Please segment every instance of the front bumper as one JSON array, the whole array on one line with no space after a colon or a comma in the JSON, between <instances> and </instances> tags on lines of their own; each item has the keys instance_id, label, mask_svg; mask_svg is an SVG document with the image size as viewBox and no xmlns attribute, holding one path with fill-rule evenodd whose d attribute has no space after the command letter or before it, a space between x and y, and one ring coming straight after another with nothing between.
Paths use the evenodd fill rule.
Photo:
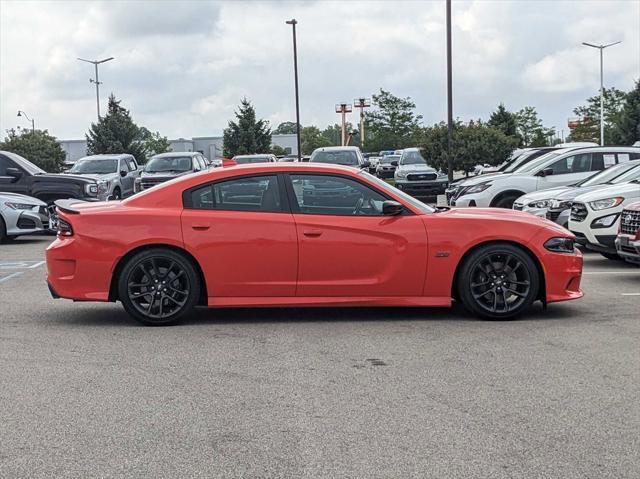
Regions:
<instances>
[{"instance_id":1,"label":"front bumper","mask_svg":"<svg viewBox=\"0 0 640 479\"><path fill-rule=\"evenodd\" d=\"M395 183L395 187L414 197L433 197L445 194L448 184L446 181L411 181L396 179Z\"/></svg>"},{"instance_id":2,"label":"front bumper","mask_svg":"<svg viewBox=\"0 0 640 479\"><path fill-rule=\"evenodd\" d=\"M615 240L615 246L618 255L628 262L640 265L640 239L636 239L633 236L624 234L619 234Z\"/></svg>"},{"instance_id":3,"label":"front bumper","mask_svg":"<svg viewBox=\"0 0 640 479\"><path fill-rule=\"evenodd\" d=\"M36 211L32 210L20 210L19 215L16 211L12 216L7 215L6 221L6 232L8 236L18 236L38 233L47 230L49 227L49 218L46 207L43 206Z\"/></svg>"},{"instance_id":4,"label":"front bumper","mask_svg":"<svg viewBox=\"0 0 640 479\"><path fill-rule=\"evenodd\" d=\"M591 223L598 218L594 215L588 215L584 220L580 222L573 220L569 221L568 229L576 236L576 242L586 248L597 252L610 253L616 253L615 239L617 235L619 220L611 226L607 228L594 228L590 227Z\"/></svg>"}]
</instances>

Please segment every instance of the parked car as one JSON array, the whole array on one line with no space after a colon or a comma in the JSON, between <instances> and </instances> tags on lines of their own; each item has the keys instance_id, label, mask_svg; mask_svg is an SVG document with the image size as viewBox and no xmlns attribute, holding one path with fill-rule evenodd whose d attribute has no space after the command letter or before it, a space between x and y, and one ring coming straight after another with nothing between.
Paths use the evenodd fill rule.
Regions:
<instances>
[{"instance_id":1,"label":"parked car","mask_svg":"<svg viewBox=\"0 0 640 479\"><path fill-rule=\"evenodd\" d=\"M485 171L480 172L477 176L481 175L486 179L491 175L495 175L512 173L523 167L537 158L559 149L554 147L547 147L543 148L536 148L528 149L519 155L513 155L506 161L497 167L497 170ZM452 203L466 187L470 179L464 178L450 183L445 192L448 204L453 205Z\"/></svg>"},{"instance_id":2,"label":"parked car","mask_svg":"<svg viewBox=\"0 0 640 479\"><path fill-rule=\"evenodd\" d=\"M47 279L52 296L84 301L121 301L128 314L149 325L173 324L199 304L212 307L245 306L450 306L454 297L477 316L495 319L511 318L529 308L535 300L546 303L581 298L582 257L568 231L552 223L521 212L474 209L434 209L368 173L354 168L329 164L265 163L236 168L215 169L201 175L189 175L119 202L93 205L71 200L57 202L60 220L57 239L47 248ZM323 201L307 204L300 185L309 180L334 182L351 191L351 204L345 204L328 195ZM245 191L240 197L233 193L239 183Z\"/></svg>"},{"instance_id":3,"label":"parked car","mask_svg":"<svg viewBox=\"0 0 640 479\"><path fill-rule=\"evenodd\" d=\"M95 179L77 175L47 173L21 156L11 152L0 151L0 191L11 193L17 193L36 198L50 205L57 199L75 198L87 201L95 201L107 199L107 190L106 183Z\"/></svg>"},{"instance_id":4,"label":"parked car","mask_svg":"<svg viewBox=\"0 0 640 479\"><path fill-rule=\"evenodd\" d=\"M525 211L535 215L545 217L563 226L567 227L571 205L574 198L585 193L596 190L608 185L624 183L640 177L640 159L621 163L610 167L572 185L533 192L522 196L514 202L514 209Z\"/></svg>"},{"instance_id":5,"label":"parked car","mask_svg":"<svg viewBox=\"0 0 640 479\"><path fill-rule=\"evenodd\" d=\"M276 156L272 154L253 154L249 155L236 155L231 159L237 163L235 164L263 163L276 162L278 161Z\"/></svg>"},{"instance_id":6,"label":"parked car","mask_svg":"<svg viewBox=\"0 0 640 479\"><path fill-rule=\"evenodd\" d=\"M626 261L640 265L640 202L635 202L627 205L623 210L621 214L620 227L615 243L617 254Z\"/></svg>"},{"instance_id":7,"label":"parked car","mask_svg":"<svg viewBox=\"0 0 640 479\"><path fill-rule=\"evenodd\" d=\"M155 155L149 159L140 173L134 184L135 192L142 191L174 178L209 169L205 160L202 154L198 152L169 152Z\"/></svg>"},{"instance_id":8,"label":"parked car","mask_svg":"<svg viewBox=\"0 0 640 479\"><path fill-rule=\"evenodd\" d=\"M391 165L397 167L394 172L395 186L399 189L417 198L422 198L431 199L440 194L444 194L448 184L448 178L446 174L435 169L429 166L418 148L408 148L403 150L399 162L392 161Z\"/></svg>"},{"instance_id":9,"label":"parked car","mask_svg":"<svg viewBox=\"0 0 640 479\"><path fill-rule=\"evenodd\" d=\"M378 165L383 158L384 157L378 156L370 156L367 158L369 162L369 167L368 171L372 174L376 174L377 169Z\"/></svg>"},{"instance_id":10,"label":"parked car","mask_svg":"<svg viewBox=\"0 0 640 479\"><path fill-rule=\"evenodd\" d=\"M627 205L640 200L640 179L636 179L627 183L608 186L576 197L572 204L568 228L576 237L576 241L587 248L599 252L608 259L620 259L617 253L615 241L619 229L621 212Z\"/></svg>"},{"instance_id":11,"label":"parked car","mask_svg":"<svg viewBox=\"0 0 640 479\"><path fill-rule=\"evenodd\" d=\"M377 176L380 178L393 178L396 169L399 162L401 158L401 155L387 155L380 158L376 165L375 174Z\"/></svg>"},{"instance_id":12,"label":"parked car","mask_svg":"<svg viewBox=\"0 0 640 479\"><path fill-rule=\"evenodd\" d=\"M460 206L467 206L512 208L516 199L525 194L535 191L573 184L621 161L628 161L640 153L640 149L631 147L589 147L574 149L561 149L550 152L517 169L512 173L505 173L484 178L480 176L464 182L464 187L459 190L456 197L451 199L451 205Z\"/></svg>"},{"instance_id":13,"label":"parked car","mask_svg":"<svg viewBox=\"0 0 640 479\"><path fill-rule=\"evenodd\" d=\"M24 195L14 193L0 192L0 243L7 240L17 238L15 237L41 232L49 229L49 218L47 204L40 200Z\"/></svg>"},{"instance_id":14,"label":"parked car","mask_svg":"<svg viewBox=\"0 0 640 479\"><path fill-rule=\"evenodd\" d=\"M370 163L363 156L359 148L354 146L337 146L333 147L328 147L318 148L313 151L309 163L323 163L336 164L345 166L349 166L362 169L369 168Z\"/></svg>"},{"instance_id":15,"label":"parked car","mask_svg":"<svg viewBox=\"0 0 640 479\"><path fill-rule=\"evenodd\" d=\"M118 200L128 196L134 193L134 184L140 173L139 167L133 155L127 154L103 154L89 156L78 159L67 173L72 174L80 175L93 178L97 181L102 182L106 184L106 196L111 199Z\"/></svg>"}]
</instances>

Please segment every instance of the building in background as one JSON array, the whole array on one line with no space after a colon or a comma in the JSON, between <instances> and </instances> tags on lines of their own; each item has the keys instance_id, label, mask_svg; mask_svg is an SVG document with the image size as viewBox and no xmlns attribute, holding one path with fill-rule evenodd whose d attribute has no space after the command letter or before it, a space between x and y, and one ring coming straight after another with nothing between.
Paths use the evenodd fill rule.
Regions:
<instances>
[{"instance_id":1,"label":"building in background","mask_svg":"<svg viewBox=\"0 0 640 479\"><path fill-rule=\"evenodd\" d=\"M190 139L181 138L170 141L171 147L171 151L178 152L187 152L198 151L202 153L210 160L223 156L223 136L212 136L210 137L194 137ZM86 155L87 144L86 140L61 140L60 144L66 155L65 163L73 163L78 159ZM296 134L274 134L272 137L272 144L284 148L287 154L297 154Z\"/></svg>"}]
</instances>

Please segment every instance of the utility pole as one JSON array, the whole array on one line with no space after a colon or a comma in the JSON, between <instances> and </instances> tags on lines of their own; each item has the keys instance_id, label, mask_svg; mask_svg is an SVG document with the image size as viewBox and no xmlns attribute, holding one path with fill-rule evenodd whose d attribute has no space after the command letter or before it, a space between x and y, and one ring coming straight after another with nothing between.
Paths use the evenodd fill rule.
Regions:
<instances>
[{"instance_id":1,"label":"utility pole","mask_svg":"<svg viewBox=\"0 0 640 479\"><path fill-rule=\"evenodd\" d=\"M597 45L585 42L582 43L583 45L594 48L599 49L600 55L600 145L604 147L604 97L603 74L603 50L611 46L621 43L621 41L617 41L609 44L603 45Z\"/></svg>"},{"instance_id":2,"label":"utility pole","mask_svg":"<svg viewBox=\"0 0 640 479\"><path fill-rule=\"evenodd\" d=\"M354 106L360 109L360 149L364 152L365 135L364 126L364 119L365 117L364 113L364 109L370 107L370 100L365 98L359 98L354 100Z\"/></svg>"},{"instance_id":3,"label":"utility pole","mask_svg":"<svg viewBox=\"0 0 640 479\"><path fill-rule=\"evenodd\" d=\"M299 98L298 77L297 54L296 29L297 22L295 18L284 23L292 25L293 39L293 48L294 66L295 88L296 117L297 150L298 152L298 162L302 161L301 156L301 141L300 136L301 134L300 129L301 129L299 108Z\"/></svg>"},{"instance_id":4,"label":"utility pole","mask_svg":"<svg viewBox=\"0 0 640 479\"><path fill-rule=\"evenodd\" d=\"M114 59L114 57L110 57L102 60L89 60L78 58L77 59L81 61L93 64L95 68L95 79L89 79L90 83L95 83L96 89L96 96L97 112L98 122L100 119L100 108L99 85L102 83L99 81L98 70L98 65Z\"/></svg>"},{"instance_id":5,"label":"utility pole","mask_svg":"<svg viewBox=\"0 0 640 479\"><path fill-rule=\"evenodd\" d=\"M24 116L27 120L31 122L32 128L32 133L36 132L35 131L35 123L33 118L29 118L25 112L21 110L18 110L17 115L19 117Z\"/></svg>"},{"instance_id":6,"label":"utility pole","mask_svg":"<svg viewBox=\"0 0 640 479\"><path fill-rule=\"evenodd\" d=\"M453 118L452 95L452 51L451 28L451 0L446 0L446 29L447 51L447 109L448 131L448 151L447 155L448 175L449 182L453 182L453 160L452 156L453 144Z\"/></svg>"},{"instance_id":7,"label":"utility pole","mask_svg":"<svg viewBox=\"0 0 640 479\"><path fill-rule=\"evenodd\" d=\"M335 104L335 109L336 113L340 113L341 115L342 126L341 133L341 146L346 146L346 113L352 112L352 105L345 103Z\"/></svg>"}]
</instances>

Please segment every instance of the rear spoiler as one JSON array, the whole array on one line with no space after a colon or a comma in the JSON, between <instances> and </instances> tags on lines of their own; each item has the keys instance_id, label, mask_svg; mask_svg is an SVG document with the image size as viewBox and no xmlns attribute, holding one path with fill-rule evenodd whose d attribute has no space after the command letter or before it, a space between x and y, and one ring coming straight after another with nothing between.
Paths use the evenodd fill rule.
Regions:
<instances>
[{"instance_id":1,"label":"rear spoiler","mask_svg":"<svg viewBox=\"0 0 640 479\"><path fill-rule=\"evenodd\" d=\"M63 200L59 200L55 201L55 206L62 212L69 214L80 214L79 210L72 207L77 204L86 203L86 202L82 200L72 199L65 199Z\"/></svg>"}]
</instances>

